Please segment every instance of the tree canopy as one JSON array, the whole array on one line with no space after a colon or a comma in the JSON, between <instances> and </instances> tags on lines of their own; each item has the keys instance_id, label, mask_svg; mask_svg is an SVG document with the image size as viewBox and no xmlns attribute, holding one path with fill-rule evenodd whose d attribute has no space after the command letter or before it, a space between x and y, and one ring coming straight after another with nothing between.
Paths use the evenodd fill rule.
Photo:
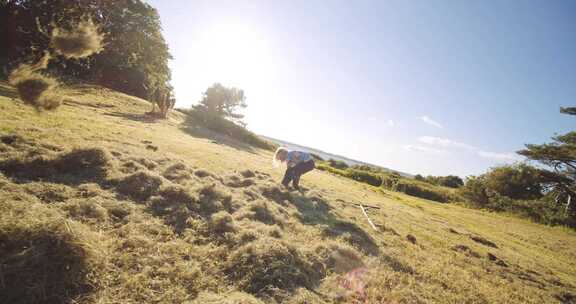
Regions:
<instances>
[{"instance_id":1,"label":"tree canopy","mask_svg":"<svg viewBox=\"0 0 576 304\"><path fill-rule=\"evenodd\" d=\"M51 61L47 70L67 77L99 84L132 95L148 99L160 88L169 88L170 72L167 61L172 58L161 32L160 18L155 8L140 0L105 1L93 0L5 0L0 2L0 59L1 72L4 76L21 63L35 61L42 56L44 51L50 48L50 33L56 28L68 29L80 19L89 17L105 34L105 49L100 53L85 59L70 61L63 58Z\"/></svg>"},{"instance_id":2,"label":"tree canopy","mask_svg":"<svg viewBox=\"0 0 576 304\"><path fill-rule=\"evenodd\" d=\"M245 125L242 121L243 115L237 112L238 110L247 106L245 102L245 95L243 90L232 87L226 87L219 83L216 83L206 90L200 103L200 104L195 107L205 111L209 114L230 120L241 125Z\"/></svg>"},{"instance_id":3,"label":"tree canopy","mask_svg":"<svg viewBox=\"0 0 576 304\"><path fill-rule=\"evenodd\" d=\"M559 193L567 195L568 199L566 208L570 214L576 217L576 203L571 203L571 201L576 199L576 130L566 134L553 137L552 142L538 145L534 144L527 144L525 149L517 152L531 160L539 162L551 168L542 173L547 179L548 183L552 185L553 189ZM576 115L576 107L570 107L566 108L561 108L560 112L565 114Z\"/></svg>"}]
</instances>

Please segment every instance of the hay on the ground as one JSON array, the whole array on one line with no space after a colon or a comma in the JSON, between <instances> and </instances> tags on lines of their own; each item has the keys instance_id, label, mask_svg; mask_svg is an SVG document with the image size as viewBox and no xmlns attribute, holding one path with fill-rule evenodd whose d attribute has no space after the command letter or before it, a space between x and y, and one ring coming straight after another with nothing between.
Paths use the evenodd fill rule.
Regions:
<instances>
[{"instance_id":1,"label":"hay on the ground","mask_svg":"<svg viewBox=\"0 0 576 304\"><path fill-rule=\"evenodd\" d=\"M188 304L260 304L264 303L251 295L243 292L234 291L229 293L223 294L217 294L209 292L204 292L200 293L196 299Z\"/></svg>"},{"instance_id":2,"label":"hay on the ground","mask_svg":"<svg viewBox=\"0 0 576 304\"><path fill-rule=\"evenodd\" d=\"M118 183L117 189L120 193L128 196L137 201L145 201L153 195L158 192L163 182L160 177L150 172L140 171L126 177Z\"/></svg>"},{"instance_id":3,"label":"hay on the ground","mask_svg":"<svg viewBox=\"0 0 576 304\"><path fill-rule=\"evenodd\" d=\"M264 296L281 297L299 287L314 288L325 275L322 264L311 253L306 253L295 247L273 238L261 238L245 245L232 253L226 264L226 272L231 280L235 281L242 290L250 293Z\"/></svg>"},{"instance_id":4,"label":"hay on the ground","mask_svg":"<svg viewBox=\"0 0 576 304\"><path fill-rule=\"evenodd\" d=\"M0 266L2 264L0 294L0 303L62 303L83 302L99 284L99 272L103 260L100 254L93 250L100 241L96 235L83 225L64 219L56 212L40 204L35 203L25 204L11 202L0 205Z\"/></svg>"},{"instance_id":5,"label":"hay on the ground","mask_svg":"<svg viewBox=\"0 0 576 304\"><path fill-rule=\"evenodd\" d=\"M40 180L49 181L66 184L78 184L89 181L101 182L105 179L109 163L109 156L105 150L98 148L90 148L86 149L78 149L65 153L58 154L57 156L43 156L32 158L22 158L10 159L0 163L0 171L10 177L23 180Z\"/></svg>"}]
</instances>

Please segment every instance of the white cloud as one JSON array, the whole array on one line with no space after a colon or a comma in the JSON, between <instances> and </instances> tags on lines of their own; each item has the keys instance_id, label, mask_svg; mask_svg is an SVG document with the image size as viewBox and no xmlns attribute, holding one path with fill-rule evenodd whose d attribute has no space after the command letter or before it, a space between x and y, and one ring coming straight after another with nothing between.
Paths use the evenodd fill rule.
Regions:
<instances>
[{"instance_id":1,"label":"white cloud","mask_svg":"<svg viewBox=\"0 0 576 304\"><path fill-rule=\"evenodd\" d=\"M437 128L443 128L442 124L441 124L438 122L425 115L419 117L418 118L424 122Z\"/></svg>"},{"instance_id":2,"label":"white cloud","mask_svg":"<svg viewBox=\"0 0 576 304\"><path fill-rule=\"evenodd\" d=\"M389 127L394 127L395 126L395 122L393 120L389 120L388 119L387 124Z\"/></svg>"},{"instance_id":3,"label":"white cloud","mask_svg":"<svg viewBox=\"0 0 576 304\"><path fill-rule=\"evenodd\" d=\"M433 154L445 154L448 152L447 151L430 147L415 145L407 145L403 147L405 150L413 152L423 152Z\"/></svg>"},{"instance_id":4,"label":"white cloud","mask_svg":"<svg viewBox=\"0 0 576 304\"><path fill-rule=\"evenodd\" d=\"M512 153L500 153L480 150L476 153L481 157L486 158L503 161L517 161L522 159L519 155Z\"/></svg>"},{"instance_id":5,"label":"white cloud","mask_svg":"<svg viewBox=\"0 0 576 304\"><path fill-rule=\"evenodd\" d=\"M440 149L461 149L470 151L483 158L499 161L517 161L522 160L522 157L514 153L502 153L486 151L474 146L464 143L445 138L429 136L422 136L418 138L419 143L427 144L424 146L406 146L405 149L412 151L417 151L428 152L436 154L442 153L446 153L448 152Z\"/></svg>"},{"instance_id":6,"label":"white cloud","mask_svg":"<svg viewBox=\"0 0 576 304\"><path fill-rule=\"evenodd\" d=\"M465 143L454 141L446 138L442 138L429 136L421 136L418 140L423 143L431 145L444 147L447 148L458 148L470 150L476 150L477 148L471 145L469 145Z\"/></svg>"}]
</instances>

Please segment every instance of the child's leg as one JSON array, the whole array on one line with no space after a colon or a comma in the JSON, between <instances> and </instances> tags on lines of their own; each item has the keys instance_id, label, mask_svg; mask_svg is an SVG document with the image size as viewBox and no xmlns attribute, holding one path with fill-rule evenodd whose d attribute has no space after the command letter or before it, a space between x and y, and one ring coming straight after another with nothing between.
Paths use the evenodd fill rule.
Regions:
<instances>
[{"instance_id":1,"label":"child's leg","mask_svg":"<svg viewBox=\"0 0 576 304\"><path fill-rule=\"evenodd\" d=\"M283 177L282 183L284 186L288 186L288 185L294 178L294 171L295 167L288 167L286 171L285 172L284 179Z\"/></svg>"},{"instance_id":2,"label":"child's leg","mask_svg":"<svg viewBox=\"0 0 576 304\"><path fill-rule=\"evenodd\" d=\"M308 162L301 163L295 166L293 176L292 183L294 187L294 188L298 189L299 187L299 182L301 175L313 170L315 168L315 164L314 161L306 161Z\"/></svg>"}]
</instances>

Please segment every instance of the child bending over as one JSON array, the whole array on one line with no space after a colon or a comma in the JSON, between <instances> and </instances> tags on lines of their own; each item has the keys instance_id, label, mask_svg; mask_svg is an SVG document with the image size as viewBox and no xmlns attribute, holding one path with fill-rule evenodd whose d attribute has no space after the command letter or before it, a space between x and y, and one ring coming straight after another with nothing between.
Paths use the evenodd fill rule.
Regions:
<instances>
[{"instance_id":1,"label":"child bending over","mask_svg":"<svg viewBox=\"0 0 576 304\"><path fill-rule=\"evenodd\" d=\"M279 163L286 162L287 168L282 183L287 188L291 181L293 186L296 190L299 190L299 182L301 175L313 170L315 168L315 164L313 158L309 153L300 151L290 151L285 148L281 147L276 150L274 155L273 162L276 166Z\"/></svg>"}]
</instances>

